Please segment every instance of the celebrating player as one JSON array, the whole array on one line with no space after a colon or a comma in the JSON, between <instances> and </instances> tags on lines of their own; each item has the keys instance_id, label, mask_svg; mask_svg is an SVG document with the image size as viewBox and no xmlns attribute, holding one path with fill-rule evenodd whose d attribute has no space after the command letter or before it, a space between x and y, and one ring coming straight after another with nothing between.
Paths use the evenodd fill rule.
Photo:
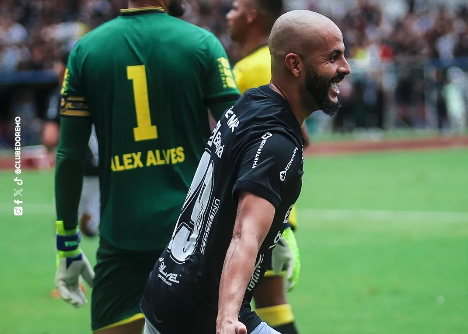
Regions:
<instances>
[{"instance_id":1,"label":"celebrating player","mask_svg":"<svg viewBox=\"0 0 468 334\"><path fill-rule=\"evenodd\" d=\"M290 211L300 193L303 161L303 139L300 126L312 112L320 109L329 114L334 114L339 108L339 83L351 72L344 54L343 37L338 27L328 18L310 11L292 11L281 16L274 24L269 41L272 58L272 79L270 84L246 92L235 105L224 113L211 135L192 182L170 242L156 263L147 283L142 301L142 309L146 318L145 334L213 333L224 334L256 334L279 333L261 320L249 307L253 291L262 275L276 245L287 225Z\"/></svg>"},{"instance_id":2,"label":"celebrating player","mask_svg":"<svg viewBox=\"0 0 468 334\"><path fill-rule=\"evenodd\" d=\"M129 9L123 10L121 16L102 25L81 39L72 51L69 59L63 87L61 130L56 169L57 244L59 261L56 283L62 298L76 306L80 306L87 301L78 286L80 275L93 287L91 306L92 330L101 333L141 333L144 321L139 304L147 278L155 262L170 239L177 217L209 135L208 108L216 119L240 97L225 52L218 40L210 32L173 17L182 15L185 4L183 0L129 0ZM83 173L83 160L93 122L95 127L99 145L101 204L100 242L98 251L95 277L87 259L79 247L81 236L77 228L77 213Z\"/></svg>"},{"instance_id":3,"label":"celebrating player","mask_svg":"<svg viewBox=\"0 0 468 334\"><path fill-rule=\"evenodd\" d=\"M228 23L228 29L232 39L238 42L244 57L234 66L233 71L239 89L242 94L248 89L268 84L271 78L271 59L268 44L268 38L272 27L276 19L282 14L283 0L234 0L231 9L226 16ZM264 278L260 282L254 293L254 297L257 314L272 327L285 334L298 334L294 322L294 317L291 306L287 302L284 289L291 290L297 283L299 277L300 267L299 251L291 228L287 228L283 233L283 237L275 251L274 267L271 263L267 264L267 271ZM294 206L290 214L289 221L292 227L296 228L296 210ZM306 125L302 127L305 140L304 148L308 143L308 137ZM281 275L281 269L286 269L286 282ZM276 274L273 267L278 271Z\"/></svg>"}]
</instances>

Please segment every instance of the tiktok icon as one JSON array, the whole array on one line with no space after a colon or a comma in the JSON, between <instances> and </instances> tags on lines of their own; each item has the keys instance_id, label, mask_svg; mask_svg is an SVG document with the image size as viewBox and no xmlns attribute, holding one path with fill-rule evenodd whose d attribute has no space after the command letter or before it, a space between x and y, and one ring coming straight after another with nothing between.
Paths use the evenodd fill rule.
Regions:
<instances>
[{"instance_id":1,"label":"tiktok icon","mask_svg":"<svg viewBox=\"0 0 468 334\"><path fill-rule=\"evenodd\" d=\"M23 204L23 200L18 199L14 199L14 201L13 201L17 206L14 207L14 215L17 216L22 216L23 214L23 207L18 205ZM22 191L23 193L23 188L18 189L14 188L14 192L13 196L16 197L23 197ZM20 186L23 184L23 180L17 177L15 177L14 182L16 182L17 185Z\"/></svg>"}]
</instances>

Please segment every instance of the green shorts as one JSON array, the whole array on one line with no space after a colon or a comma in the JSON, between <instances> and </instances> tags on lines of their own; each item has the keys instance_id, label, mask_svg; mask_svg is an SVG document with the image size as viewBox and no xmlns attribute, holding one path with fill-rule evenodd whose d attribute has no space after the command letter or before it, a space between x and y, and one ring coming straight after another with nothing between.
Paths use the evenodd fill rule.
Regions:
<instances>
[{"instance_id":1,"label":"green shorts","mask_svg":"<svg viewBox=\"0 0 468 334\"><path fill-rule=\"evenodd\" d=\"M149 274L152 270L156 261L163 250L146 252L130 251L124 250L117 248L104 239L100 237L100 244L97 253L97 262L95 269L94 287L92 292L91 307L91 318L93 331L111 327L137 320L144 317L140 309L140 302Z\"/></svg>"}]
</instances>

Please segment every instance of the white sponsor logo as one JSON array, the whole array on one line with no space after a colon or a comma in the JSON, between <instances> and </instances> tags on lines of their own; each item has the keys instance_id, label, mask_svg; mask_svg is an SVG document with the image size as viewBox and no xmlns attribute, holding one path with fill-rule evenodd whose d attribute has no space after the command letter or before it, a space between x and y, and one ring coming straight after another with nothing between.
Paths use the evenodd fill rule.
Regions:
<instances>
[{"instance_id":1,"label":"white sponsor logo","mask_svg":"<svg viewBox=\"0 0 468 334\"><path fill-rule=\"evenodd\" d=\"M253 273L250 281L247 288L250 291L255 287L261 277L261 265L264 259L264 255L262 253L259 257L258 261L254 268L254 272Z\"/></svg>"},{"instance_id":2,"label":"white sponsor logo","mask_svg":"<svg viewBox=\"0 0 468 334\"><path fill-rule=\"evenodd\" d=\"M280 239L282 235L282 231L279 231L275 237L273 245L272 245L268 248L270 249L274 248Z\"/></svg>"},{"instance_id":3,"label":"white sponsor logo","mask_svg":"<svg viewBox=\"0 0 468 334\"><path fill-rule=\"evenodd\" d=\"M290 214L294 205L295 204L291 205L287 212L285 216L284 222L282 223L287 224L289 220Z\"/></svg>"},{"instance_id":4,"label":"white sponsor logo","mask_svg":"<svg viewBox=\"0 0 468 334\"><path fill-rule=\"evenodd\" d=\"M213 142L217 150L215 152L220 159L221 157L224 149L224 145L221 145L221 134L220 130L221 124L219 120L211 135L208 141L208 146L212 146Z\"/></svg>"},{"instance_id":5,"label":"white sponsor logo","mask_svg":"<svg viewBox=\"0 0 468 334\"><path fill-rule=\"evenodd\" d=\"M201 249L201 253L204 254L206 244L209 233L214 219L218 211L220 203L220 200L215 198L208 216L208 220L206 225L205 230L202 241Z\"/></svg>"},{"instance_id":6,"label":"white sponsor logo","mask_svg":"<svg viewBox=\"0 0 468 334\"><path fill-rule=\"evenodd\" d=\"M231 107L230 109L226 111L225 116L228 120L227 124L233 133L235 129L239 124L239 121L237 117L233 112Z\"/></svg>"},{"instance_id":7,"label":"white sponsor logo","mask_svg":"<svg viewBox=\"0 0 468 334\"><path fill-rule=\"evenodd\" d=\"M207 144L209 145L207 146L211 146L212 144L213 139L218 132L220 128L221 124L221 123L222 122L218 121L215 128L213 130L211 136L210 136Z\"/></svg>"},{"instance_id":8,"label":"white sponsor logo","mask_svg":"<svg viewBox=\"0 0 468 334\"><path fill-rule=\"evenodd\" d=\"M273 135L269 132L268 132L264 134L261 138L265 140L271 137Z\"/></svg>"},{"instance_id":9,"label":"white sponsor logo","mask_svg":"<svg viewBox=\"0 0 468 334\"><path fill-rule=\"evenodd\" d=\"M296 153L298 149L297 146L294 150L293 154L285 169L284 170L280 172L280 179L281 181L285 181L287 172L290 168L295 157Z\"/></svg>"},{"instance_id":10,"label":"white sponsor logo","mask_svg":"<svg viewBox=\"0 0 468 334\"><path fill-rule=\"evenodd\" d=\"M179 283L178 278L179 274L169 273L165 271L166 267L165 263L163 258L159 258L160 264L159 268L159 272L158 277L166 284L170 286L173 284L171 283Z\"/></svg>"},{"instance_id":11,"label":"white sponsor logo","mask_svg":"<svg viewBox=\"0 0 468 334\"><path fill-rule=\"evenodd\" d=\"M280 179L281 181L285 181L286 175L286 171L281 171L280 174Z\"/></svg>"},{"instance_id":12,"label":"white sponsor logo","mask_svg":"<svg viewBox=\"0 0 468 334\"><path fill-rule=\"evenodd\" d=\"M259 146L259 147L256 153L252 167L252 169L256 168L258 164L259 158L260 155L266 142L272 135L270 132L266 132L261 138L263 139Z\"/></svg>"},{"instance_id":13,"label":"white sponsor logo","mask_svg":"<svg viewBox=\"0 0 468 334\"><path fill-rule=\"evenodd\" d=\"M224 145L221 145L221 132L218 132L215 137L213 141L214 144L216 148L216 150L215 152L219 159L222 155L224 150Z\"/></svg>"}]
</instances>

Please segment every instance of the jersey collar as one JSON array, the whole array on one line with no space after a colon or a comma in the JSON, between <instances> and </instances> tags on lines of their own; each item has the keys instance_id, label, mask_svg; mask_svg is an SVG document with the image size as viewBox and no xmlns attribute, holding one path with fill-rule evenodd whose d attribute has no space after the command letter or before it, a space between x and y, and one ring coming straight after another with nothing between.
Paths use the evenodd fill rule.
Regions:
<instances>
[{"instance_id":1,"label":"jersey collar","mask_svg":"<svg viewBox=\"0 0 468 334\"><path fill-rule=\"evenodd\" d=\"M285 118L287 123L291 126L295 133L301 144L304 145L305 140L302 134L301 124L298 121L291 109L289 104L280 94L275 91L268 84L259 87L258 89L265 94L273 98L285 108L284 113Z\"/></svg>"},{"instance_id":2,"label":"jersey collar","mask_svg":"<svg viewBox=\"0 0 468 334\"><path fill-rule=\"evenodd\" d=\"M121 15L124 16L128 16L141 14L154 13L165 13L165 11L163 7L157 6L151 6L149 7L145 7L126 9L121 9Z\"/></svg>"},{"instance_id":3,"label":"jersey collar","mask_svg":"<svg viewBox=\"0 0 468 334\"><path fill-rule=\"evenodd\" d=\"M268 44L263 44L259 46L258 46L247 54L244 58L245 58L251 55L264 48L267 48L268 46Z\"/></svg>"}]
</instances>

